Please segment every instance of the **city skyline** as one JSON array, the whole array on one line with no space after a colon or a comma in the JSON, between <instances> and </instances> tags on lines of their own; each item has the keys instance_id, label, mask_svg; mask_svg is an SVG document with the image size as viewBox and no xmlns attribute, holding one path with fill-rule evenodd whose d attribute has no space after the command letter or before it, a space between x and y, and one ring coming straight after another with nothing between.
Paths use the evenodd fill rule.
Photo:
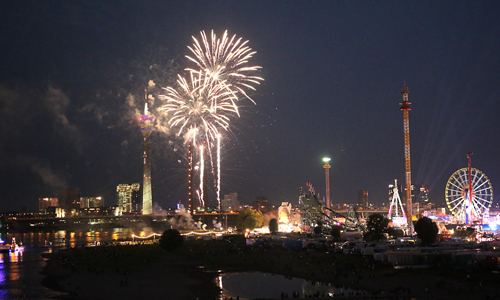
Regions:
<instances>
[{"instance_id":1,"label":"city skyline","mask_svg":"<svg viewBox=\"0 0 500 300\"><path fill-rule=\"evenodd\" d=\"M287 2L224 1L163 3L148 0L142 6L126 0L122 5L104 4L97 1L53 2L42 4L3 3L0 10L3 32L0 53L1 155L0 179L4 187L0 202L0 211L28 209L36 212L39 197L56 197L58 190L73 189L88 195L113 199L117 183L140 182L143 176L142 146L143 138L137 127L137 116L143 106L143 91L152 80L158 88L172 85L183 68L193 36L199 36L200 31L235 34L248 41L255 52L251 63L261 66L260 75L265 79L251 97L257 103L246 102L241 108L241 117L231 121L231 131L223 134L221 154L221 195L237 192L239 202L251 204L257 196L264 196L274 205L284 202L297 203L299 188L311 182L322 199L325 194L324 157L331 157L329 173L331 203L356 203L358 190L368 190L370 203L387 203L387 188L395 180L404 184L405 172L401 87L409 87L412 183L428 185L430 202L444 203L446 181L454 172L467 166L467 152L473 152L472 166L488 175L494 190L500 183L499 135L500 89L494 81L500 76L499 4L488 1L465 3L455 1L407 3L392 1L377 3L328 2L311 4L305 1ZM173 133L156 130L150 137L153 204L173 208L179 200L187 204L187 158L185 142ZM161 101L152 90L151 112L161 105ZM211 182L206 182L207 195L214 194ZM499 195L494 193L494 204L499 202Z\"/></svg>"}]
</instances>

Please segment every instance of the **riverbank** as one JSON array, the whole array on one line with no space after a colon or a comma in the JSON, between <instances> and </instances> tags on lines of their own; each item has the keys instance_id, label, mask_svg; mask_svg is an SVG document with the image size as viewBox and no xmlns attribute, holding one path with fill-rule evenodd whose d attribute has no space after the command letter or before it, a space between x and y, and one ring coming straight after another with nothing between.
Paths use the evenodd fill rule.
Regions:
<instances>
[{"instance_id":1,"label":"riverbank","mask_svg":"<svg viewBox=\"0 0 500 300\"><path fill-rule=\"evenodd\" d=\"M370 298L386 297L430 299L454 299L469 298L494 299L500 294L500 290L496 285L500 277L498 273L479 271L470 271L444 269L415 269L395 270L390 266L379 264L370 259L357 255L347 255L317 251L297 250L289 250L278 247L253 247L220 241L198 241L187 241L184 246L171 253L165 253L156 245L109 246L71 249L51 255L46 271L49 275L44 285L69 293L69 298L88 299L104 299L115 298L130 299L147 296L148 299L218 299L220 291L214 281L219 274L207 270L223 270L227 272L248 271L259 271L285 275L320 282L329 282L338 287L343 286L366 292Z\"/></svg>"}]
</instances>

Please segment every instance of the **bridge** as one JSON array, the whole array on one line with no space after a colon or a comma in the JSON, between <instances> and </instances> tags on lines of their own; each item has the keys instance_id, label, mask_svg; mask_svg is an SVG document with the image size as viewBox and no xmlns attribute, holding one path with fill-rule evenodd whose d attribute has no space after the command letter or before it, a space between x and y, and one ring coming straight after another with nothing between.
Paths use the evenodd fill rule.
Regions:
<instances>
[{"instance_id":1,"label":"bridge","mask_svg":"<svg viewBox=\"0 0 500 300\"><path fill-rule=\"evenodd\" d=\"M172 219L177 222L182 218L189 219L195 222L200 222L208 225L208 228L213 228L213 223L220 223L225 227L236 227L236 219L239 213L198 213L193 215L185 214L151 215L146 216L142 215L128 215L120 216L96 215L58 218L50 216L37 215L10 217L2 216L0 230L38 231L43 230L65 230L90 229L93 227L122 227L126 228L137 227L150 227L157 230L163 230L171 228Z\"/></svg>"}]
</instances>

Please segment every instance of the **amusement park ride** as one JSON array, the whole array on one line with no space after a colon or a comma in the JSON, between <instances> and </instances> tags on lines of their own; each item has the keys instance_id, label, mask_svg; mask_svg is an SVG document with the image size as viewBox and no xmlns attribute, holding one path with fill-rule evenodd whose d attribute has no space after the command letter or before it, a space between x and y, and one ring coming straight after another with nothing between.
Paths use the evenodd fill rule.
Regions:
<instances>
[{"instance_id":1,"label":"amusement park ride","mask_svg":"<svg viewBox=\"0 0 500 300\"><path fill-rule=\"evenodd\" d=\"M400 198L398 188L397 181L395 178L395 182L393 190L393 195L389 211L388 218L390 220L392 220L394 226L397 227L406 227L407 225L407 217Z\"/></svg>"},{"instance_id":2,"label":"amusement park ride","mask_svg":"<svg viewBox=\"0 0 500 300\"><path fill-rule=\"evenodd\" d=\"M408 97L409 91L405 85L402 90L403 100L401 104L400 110L403 111L404 121L404 141L405 163L405 173L406 185L405 189L406 193L406 215L407 219L406 224L407 224L408 232L413 232L412 219L413 214L412 211L411 185L411 173L410 150L410 146L409 123L409 112L411 109L410 104L412 104L408 101Z\"/></svg>"},{"instance_id":3,"label":"amusement park ride","mask_svg":"<svg viewBox=\"0 0 500 300\"><path fill-rule=\"evenodd\" d=\"M489 212L493 199L493 192L491 184L487 176L479 170L471 167L471 153L467 153L468 163L468 168L463 168L457 171L450 177L446 186L446 202L450 211L459 223L470 225L474 223L488 223ZM324 158L326 182L326 202L324 206L316 197L312 185L308 183L309 192L303 194L300 188L299 205L301 209L301 216L303 227L310 229L321 224L324 231L331 229L335 225L340 225L346 230L365 230L356 211L352 205L347 216L339 214L331 209L329 180L330 158ZM403 100L400 109L404 115L405 188L406 198L405 205L401 202L396 179L394 186L392 199L388 216L394 227L399 227L409 234L413 233L413 220L412 203L409 123L410 102L408 100L408 89L405 85L402 90Z\"/></svg>"},{"instance_id":4,"label":"amusement park ride","mask_svg":"<svg viewBox=\"0 0 500 300\"><path fill-rule=\"evenodd\" d=\"M341 226L344 230L351 231L364 231L365 229L354 207L350 207L347 216L338 213L324 205L317 199L312 184L307 183L308 191L307 193L303 193L300 187L299 205L301 213L301 219L302 227L311 229L320 224L324 232L329 233L333 226Z\"/></svg>"},{"instance_id":5,"label":"amusement park ride","mask_svg":"<svg viewBox=\"0 0 500 300\"><path fill-rule=\"evenodd\" d=\"M449 209L460 223L470 225L476 221L481 222L483 217L489 214L489 208L491 207L493 199L493 191L491 183L486 175L479 170L471 167L471 152L467 153L468 163L468 168L462 168L455 172L449 179L447 183L445 192L446 200Z\"/></svg>"}]
</instances>

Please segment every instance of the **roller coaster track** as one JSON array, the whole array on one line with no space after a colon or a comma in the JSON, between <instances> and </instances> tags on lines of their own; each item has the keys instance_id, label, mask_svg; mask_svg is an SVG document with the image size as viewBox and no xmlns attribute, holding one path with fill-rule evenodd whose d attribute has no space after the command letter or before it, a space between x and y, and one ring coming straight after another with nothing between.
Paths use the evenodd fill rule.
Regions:
<instances>
[{"instance_id":1,"label":"roller coaster track","mask_svg":"<svg viewBox=\"0 0 500 300\"><path fill-rule=\"evenodd\" d=\"M365 229L361 223L358 215L354 207L350 208L347 216L341 214L323 205L316 197L312 191L309 191L309 195L300 194L299 203L303 224L307 225L311 227L320 223L323 225L324 230L330 230L335 225L343 227L344 230L349 230L364 231ZM337 218L346 219L343 224L334 220L335 216Z\"/></svg>"}]
</instances>

